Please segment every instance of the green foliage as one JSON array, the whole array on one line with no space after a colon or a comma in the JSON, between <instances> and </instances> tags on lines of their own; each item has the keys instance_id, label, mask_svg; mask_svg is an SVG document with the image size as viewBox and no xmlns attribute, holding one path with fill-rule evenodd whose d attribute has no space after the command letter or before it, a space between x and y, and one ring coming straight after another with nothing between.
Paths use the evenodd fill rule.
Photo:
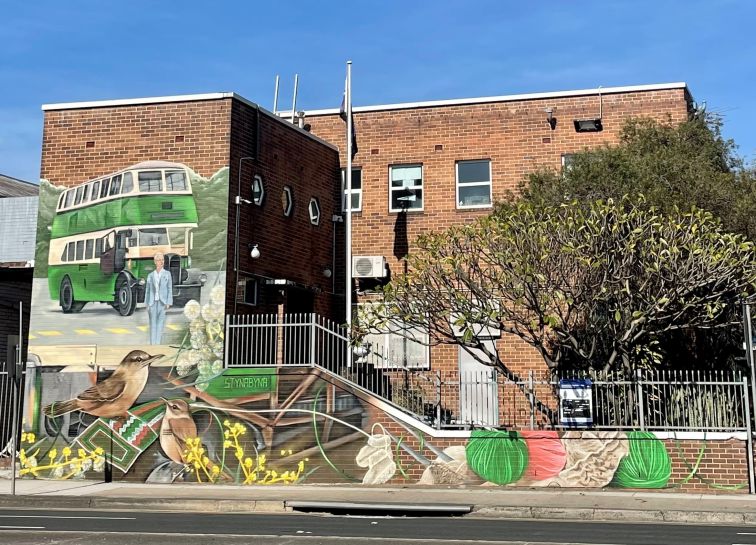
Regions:
<instances>
[{"instance_id":1,"label":"green foliage","mask_svg":"<svg viewBox=\"0 0 756 545\"><path fill-rule=\"evenodd\" d=\"M361 320L362 328L429 328L431 342L461 345L474 351L474 357L482 363L495 366L511 378L516 377L500 356L482 341L490 327L514 334L537 349L551 369L570 368L620 370L661 365L658 340L676 331L691 331L728 326L737 297L754 292L756 280L756 255L753 244L740 235L727 232L711 213L698 209L684 212L674 207L666 214L639 197L584 203L573 202L558 204L524 201L499 205L491 216L441 232L422 235L417 242L418 251L408 256L408 274L395 276L384 289L384 304L372 306Z\"/></svg>"},{"instance_id":2,"label":"green foliage","mask_svg":"<svg viewBox=\"0 0 756 545\"><path fill-rule=\"evenodd\" d=\"M504 485L518 481L524 473L528 464L528 454L527 445L517 431L473 430L466 446L466 456L469 467L480 477L495 484Z\"/></svg>"},{"instance_id":3,"label":"green foliage","mask_svg":"<svg viewBox=\"0 0 756 545\"><path fill-rule=\"evenodd\" d=\"M40 183L39 188L39 208L36 235L36 247L34 273L34 277L39 278L47 278L48 263L50 236L50 229L55 213L59 197L64 188L52 185L48 181L43 179Z\"/></svg>"},{"instance_id":4,"label":"green foliage","mask_svg":"<svg viewBox=\"0 0 756 545\"><path fill-rule=\"evenodd\" d=\"M194 233L194 246L192 252L192 265L204 271L212 271L225 270L225 261L227 253L228 237L227 229L228 213L228 167L224 167L208 179L201 177L192 171L191 182L197 208L198 218L198 227Z\"/></svg>"},{"instance_id":5,"label":"green foliage","mask_svg":"<svg viewBox=\"0 0 756 545\"><path fill-rule=\"evenodd\" d=\"M621 460L612 482L616 486L627 488L662 488L666 486L672 471L670 458L663 443L652 433L641 431L628 431L629 453Z\"/></svg>"},{"instance_id":6,"label":"green foliage","mask_svg":"<svg viewBox=\"0 0 756 545\"><path fill-rule=\"evenodd\" d=\"M664 124L648 119L634 119L627 122L621 133L619 145L578 152L572 156L569 167L560 172L548 169L543 169L530 175L521 188L526 199L556 203L572 200L587 202L599 199L620 198L624 195L644 194L648 202L666 213L676 207L686 210L696 207L711 211L723 221L725 229L747 235L752 240L756 240L756 184L753 170L744 168L741 161L734 153L734 144L721 136L719 118L700 115L682 124Z\"/></svg>"}]
</instances>

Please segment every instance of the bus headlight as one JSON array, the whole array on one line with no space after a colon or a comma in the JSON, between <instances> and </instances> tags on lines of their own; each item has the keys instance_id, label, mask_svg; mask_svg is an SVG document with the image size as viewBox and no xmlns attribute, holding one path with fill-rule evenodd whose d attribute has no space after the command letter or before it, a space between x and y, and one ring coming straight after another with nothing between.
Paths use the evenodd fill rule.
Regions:
<instances>
[{"instance_id":1,"label":"bus headlight","mask_svg":"<svg viewBox=\"0 0 756 545\"><path fill-rule=\"evenodd\" d=\"M201 284L203 284L207 282L207 275L204 273L203 273L199 276L199 280Z\"/></svg>"}]
</instances>

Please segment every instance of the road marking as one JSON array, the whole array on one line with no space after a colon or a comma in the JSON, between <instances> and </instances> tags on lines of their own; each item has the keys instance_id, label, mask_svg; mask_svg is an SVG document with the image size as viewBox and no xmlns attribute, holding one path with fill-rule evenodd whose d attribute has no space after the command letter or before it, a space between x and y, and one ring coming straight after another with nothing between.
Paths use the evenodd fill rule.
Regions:
<instances>
[{"instance_id":1,"label":"road marking","mask_svg":"<svg viewBox=\"0 0 756 545\"><path fill-rule=\"evenodd\" d=\"M167 324L167 326L166 327L172 330L176 331L180 331L184 330L184 326L183 326L176 324Z\"/></svg>"},{"instance_id":2,"label":"road marking","mask_svg":"<svg viewBox=\"0 0 756 545\"><path fill-rule=\"evenodd\" d=\"M45 529L45 527L43 526L6 526L0 525L0 529Z\"/></svg>"},{"instance_id":3,"label":"road marking","mask_svg":"<svg viewBox=\"0 0 756 545\"><path fill-rule=\"evenodd\" d=\"M738 532L737 535L756 535L756 532Z\"/></svg>"},{"instance_id":4,"label":"road marking","mask_svg":"<svg viewBox=\"0 0 756 545\"><path fill-rule=\"evenodd\" d=\"M412 542L420 544L451 543L469 543L499 545L625 545L614 543L561 542L481 540L467 541L463 538L455 539L406 538L400 538L404 542ZM197 533L175 532L154 532L143 529L139 535L175 537L179 536L196 537L215 537L224 538L228 537L243 538L255 537L260 538L280 538L284 537L295 542L312 543L313 536L289 534L250 534L228 533ZM48 530L46 533L78 535L100 534L113 535L134 533L134 528L120 531L115 530L102 531L80 530ZM372 537L359 537L362 541L395 543L398 538ZM355 536L316 536L320 539L351 542L355 540ZM43 527L27 527L39 529Z\"/></svg>"},{"instance_id":5,"label":"road marking","mask_svg":"<svg viewBox=\"0 0 756 545\"><path fill-rule=\"evenodd\" d=\"M38 334L42 336L63 336L62 332L58 331L53 331L47 330L49 331L37 331Z\"/></svg>"},{"instance_id":6,"label":"road marking","mask_svg":"<svg viewBox=\"0 0 756 545\"><path fill-rule=\"evenodd\" d=\"M147 332L148 330L148 326L141 325L143 326L137 326L137 329L141 330L139 331Z\"/></svg>"},{"instance_id":7,"label":"road marking","mask_svg":"<svg viewBox=\"0 0 756 545\"><path fill-rule=\"evenodd\" d=\"M112 517L90 516L63 516L41 515L0 515L0 518L36 518L59 519L85 519L108 520L136 520L136 517Z\"/></svg>"},{"instance_id":8,"label":"road marking","mask_svg":"<svg viewBox=\"0 0 756 545\"><path fill-rule=\"evenodd\" d=\"M122 328L106 328L105 331L116 334L131 334L132 332L131 330Z\"/></svg>"},{"instance_id":9,"label":"road marking","mask_svg":"<svg viewBox=\"0 0 756 545\"><path fill-rule=\"evenodd\" d=\"M76 329L74 330L77 334L82 335L94 335L98 334L93 330L89 329Z\"/></svg>"},{"instance_id":10,"label":"road marking","mask_svg":"<svg viewBox=\"0 0 756 545\"><path fill-rule=\"evenodd\" d=\"M31 340L36 339L37 337L31 334L29 334L28 339Z\"/></svg>"}]
</instances>

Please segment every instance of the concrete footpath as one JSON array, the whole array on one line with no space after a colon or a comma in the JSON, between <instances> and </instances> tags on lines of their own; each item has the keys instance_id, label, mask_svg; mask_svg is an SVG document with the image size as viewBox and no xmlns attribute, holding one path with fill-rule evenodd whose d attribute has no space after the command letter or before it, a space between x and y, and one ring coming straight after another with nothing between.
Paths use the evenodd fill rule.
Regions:
<instances>
[{"instance_id":1,"label":"concrete footpath","mask_svg":"<svg viewBox=\"0 0 756 545\"><path fill-rule=\"evenodd\" d=\"M239 486L176 484L171 485L62 481L16 480L16 496L10 496L11 482L0 478L0 509L13 507L46 508L84 508L118 510L214 512L220 513L267 512L293 512L301 505L316 502L346 502L356 504L350 511L361 507L371 514L384 512L375 503L399 510L385 513L394 515L423 506L464 506L470 508L470 516L510 519L560 519L606 521L630 521L756 525L756 496L744 494L685 494L666 492L599 490L534 489L384 486L380 487L315 485L243 487Z\"/></svg>"}]
</instances>

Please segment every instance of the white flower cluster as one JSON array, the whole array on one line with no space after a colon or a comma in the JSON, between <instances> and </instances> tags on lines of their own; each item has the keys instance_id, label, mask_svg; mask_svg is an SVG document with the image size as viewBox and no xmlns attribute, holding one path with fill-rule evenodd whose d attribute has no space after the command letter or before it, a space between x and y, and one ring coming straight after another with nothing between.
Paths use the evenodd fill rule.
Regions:
<instances>
[{"instance_id":1,"label":"white flower cluster","mask_svg":"<svg viewBox=\"0 0 756 545\"><path fill-rule=\"evenodd\" d=\"M176 361L176 370L180 376L187 376L196 368L199 373L196 382L196 388L203 391L207 386L207 381L223 371L223 348L225 304L225 288L221 285L217 285L210 291L210 301L203 306L195 300L191 300L184 306L184 314L190 323L189 330L188 346L184 346Z\"/></svg>"}]
</instances>

